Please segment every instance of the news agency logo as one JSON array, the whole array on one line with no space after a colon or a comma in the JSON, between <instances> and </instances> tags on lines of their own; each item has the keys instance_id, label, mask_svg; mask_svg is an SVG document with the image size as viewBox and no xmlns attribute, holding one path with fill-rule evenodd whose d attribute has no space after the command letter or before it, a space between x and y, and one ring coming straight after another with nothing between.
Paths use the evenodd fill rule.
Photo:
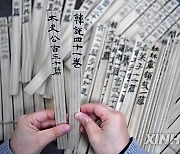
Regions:
<instances>
[{"instance_id":1,"label":"news agency logo","mask_svg":"<svg viewBox=\"0 0 180 154\"><path fill-rule=\"evenodd\" d=\"M146 134L147 139L146 139L144 144L146 145L149 144L156 145L167 144L165 145L172 144L180 144L180 134L177 135L173 134Z\"/></svg>"}]
</instances>

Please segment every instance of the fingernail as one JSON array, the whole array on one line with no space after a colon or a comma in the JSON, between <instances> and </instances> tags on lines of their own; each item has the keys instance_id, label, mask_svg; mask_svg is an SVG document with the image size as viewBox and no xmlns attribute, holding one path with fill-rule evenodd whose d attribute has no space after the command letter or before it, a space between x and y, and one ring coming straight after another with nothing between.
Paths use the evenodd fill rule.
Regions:
<instances>
[{"instance_id":1,"label":"fingernail","mask_svg":"<svg viewBox=\"0 0 180 154\"><path fill-rule=\"evenodd\" d=\"M86 118L85 114L84 114L80 112L75 114L75 119L79 121L81 123L86 123L88 119Z\"/></svg>"}]
</instances>

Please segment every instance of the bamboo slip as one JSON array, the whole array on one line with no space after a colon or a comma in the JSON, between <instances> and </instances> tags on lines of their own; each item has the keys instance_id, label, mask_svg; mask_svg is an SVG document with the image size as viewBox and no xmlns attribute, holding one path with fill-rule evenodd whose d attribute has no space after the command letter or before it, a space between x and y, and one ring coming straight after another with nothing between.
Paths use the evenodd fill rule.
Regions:
<instances>
[{"instance_id":1,"label":"bamboo slip","mask_svg":"<svg viewBox=\"0 0 180 154\"><path fill-rule=\"evenodd\" d=\"M22 60L21 77L21 81L24 83L29 82L31 80L32 70L32 62L31 45L31 6L32 2L31 0L27 1L28 0L23 0L22 19Z\"/></svg>"},{"instance_id":2,"label":"bamboo slip","mask_svg":"<svg viewBox=\"0 0 180 154\"><path fill-rule=\"evenodd\" d=\"M69 131L68 138L68 147L73 149L77 149L80 133L79 128L79 124L74 118L74 114L78 112L80 112L81 98L81 83L82 73L83 57L82 53L83 53L84 25L84 12L80 10L74 10L73 19L74 24L73 25L73 46L71 56L71 66L72 64L71 71L71 98L69 104L69 123L72 127L72 129L70 133Z\"/></svg>"},{"instance_id":3,"label":"bamboo slip","mask_svg":"<svg viewBox=\"0 0 180 154\"><path fill-rule=\"evenodd\" d=\"M17 95L19 91L19 86L20 72L21 66L20 62L21 50L21 11L22 5L21 0L13 0L12 3L12 15L13 13L12 20L12 39L11 46L12 44L11 51L11 63L10 80L10 94L15 95Z\"/></svg>"},{"instance_id":4,"label":"bamboo slip","mask_svg":"<svg viewBox=\"0 0 180 154\"><path fill-rule=\"evenodd\" d=\"M19 91L18 95L14 95L13 98L13 102L14 118L14 119L15 124L18 120L20 116L24 114L23 99L22 84L23 83L19 83ZM10 46L13 47L11 46L12 40L12 18L11 15L8 19L9 29L9 38Z\"/></svg>"},{"instance_id":5,"label":"bamboo slip","mask_svg":"<svg viewBox=\"0 0 180 154\"><path fill-rule=\"evenodd\" d=\"M9 111L13 111L12 97L13 96L9 95L9 87L10 69L10 56L9 47L8 28L8 24L7 19L5 16L4 18L0 18L0 25L4 25L2 26L0 26L0 58L1 70L2 88L2 98L3 120L2 122L4 123L3 126L4 138L5 140L10 138L13 132L14 127L13 120L13 112L9 112Z\"/></svg>"},{"instance_id":6,"label":"bamboo slip","mask_svg":"<svg viewBox=\"0 0 180 154\"><path fill-rule=\"evenodd\" d=\"M52 76L53 86L54 105L55 113L55 119L57 124L66 123L67 123L66 118L66 114L65 97L64 82L63 63L61 55L61 45L60 41L61 37L60 30L60 13L57 11L47 11L48 21L49 27L48 29L50 41L51 51ZM57 139L58 147L60 149L66 149L67 147L67 135L65 135Z\"/></svg>"},{"instance_id":7,"label":"bamboo slip","mask_svg":"<svg viewBox=\"0 0 180 154\"><path fill-rule=\"evenodd\" d=\"M168 61L164 64L166 64L166 68L164 76L164 81L163 79L162 84L160 92L158 97L157 102L159 102L155 111L154 117L153 120L154 127L152 129L152 125L150 131L152 132L156 132L156 131L160 132L161 124L162 126L164 125L164 121L166 117L167 112L166 112L169 107L170 102L168 101L167 100L171 91L171 88L174 77L176 74L176 70L178 66L177 66L179 58L179 52L178 54L177 50L174 50L174 46L177 38L176 33L175 31L175 34L172 30L172 33L170 33L172 40L171 47L170 45L169 57ZM151 149L151 151L154 151L156 149L153 148L156 148L152 146ZM175 59L177 60L174 60ZM166 81L168 82L165 82Z\"/></svg>"}]
</instances>

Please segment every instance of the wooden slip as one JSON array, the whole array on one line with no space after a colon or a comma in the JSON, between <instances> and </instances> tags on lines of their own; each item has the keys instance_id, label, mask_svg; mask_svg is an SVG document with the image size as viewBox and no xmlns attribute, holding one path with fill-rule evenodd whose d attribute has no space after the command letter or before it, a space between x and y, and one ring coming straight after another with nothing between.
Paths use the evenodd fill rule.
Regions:
<instances>
[{"instance_id":1,"label":"wooden slip","mask_svg":"<svg viewBox=\"0 0 180 154\"><path fill-rule=\"evenodd\" d=\"M104 99L106 90L108 83L111 71L112 71L112 69L114 62L114 58L116 54L117 50L117 46L119 42L117 38L116 40L116 36L115 36L113 41L112 48L110 52L110 54L108 62L107 70L106 70L104 82L101 94L100 102L105 103L103 104L107 103L102 100Z\"/></svg>"},{"instance_id":2,"label":"wooden slip","mask_svg":"<svg viewBox=\"0 0 180 154\"><path fill-rule=\"evenodd\" d=\"M103 0L99 2L97 6L95 6L95 7L90 13L87 17L84 24L85 26L85 33L92 27L95 22L97 22L97 21L103 14L103 13L107 11L110 6L114 1L115 0L108 0L110 1Z\"/></svg>"},{"instance_id":3,"label":"wooden slip","mask_svg":"<svg viewBox=\"0 0 180 154\"><path fill-rule=\"evenodd\" d=\"M21 4L22 6L21 0L13 0L12 3L12 22L12 35L11 52L11 63L10 80L10 94L15 95L17 95L19 90L19 86L20 70L21 66L20 62L21 50Z\"/></svg>"},{"instance_id":4,"label":"wooden slip","mask_svg":"<svg viewBox=\"0 0 180 154\"><path fill-rule=\"evenodd\" d=\"M12 97L13 96L9 95L9 88L10 70L10 57L9 44L8 29L8 25L7 18L3 17L5 18L0 18L0 25L3 25L1 26L0 27L0 53L1 71L2 89L2 103L3 119L2 123L5 123L3 124L4 140L5 140L10 138L13 132L14 125L13 124L13 110L12 101Z\"/></svg>"},{"instance_id":5,"label":"wooden slip","mask_svg":"<svg viewBox=\"0 0 180 154\"><path fill-rule=\"evenodd\" d=\"M67 28L71 22L73 18L73 11L75 7L76 1L77 0L66 0L65 5L63 11L61 23L62 25L62 30L63 34L62 35L64 34L67 29L68 31L68 28Z\"/></svg>"},{"instance_id":6,"label":"wooden slip","mask_svg":"<svg viewBox=\"0 0 180 154\"><path fill-rule=\"evenodd\" d=\"M98 67L99 61L100 56L101 58L102 46L102 45L104 38L106 30L106 26L104 24L98 23L96 27L95 26L95 31L91 48L90 49L89 55L87 60L87 64L85 70L82 81L81 92L81 102L84 103L88 103L90 101L89 99L91 95L92 91L93 84L95 79Z\"/></svg>"},{"instance_id":7,"label":"wooden slip","mask_svg":"<svg viewBox=\"0 0 180 154\"><path fill-rule=\"evenodd\" d=\"M29 82L31 80L32 70L32 62L31 45L31 6L32 2L31 0L27 1L28 0L23 0L22 18L22 62L21 77L21 81L24 82Z\"/></svg>"},{"instance_id":8,"label":"wooden slip","mask_svg":"<svg viewBox=\"0 0 180 154\"><path fill-rule=\"evenodd\" d=\"M46 87L45 91L43 95L43 98L52 99L53 95L53 94L52 90L53 92L52 87L52 78L50 75L47 79Z\"/></svg>"},{"instance_id":9,"label":"wooden slip","mask_svg":"<svg viewBox=\"0 0 180 154\"><path fill-rule=\"evenodd\" d=\"M32 38L31 42L32 48L31 46L32 52L32 67L34 68L35 61L38 51L39 53L39 48L42 35L41 33L42 29L41 27L44 25L44 17L46 10L47 6L47 2L49 1L45 0L47 1L41 0L34 0L32 16L31 31L31 38Z\"/></svg>"},{"instance_id":10,"label":"wooden slip","mask_svg":"<svg viewBox=\"0 0 180 154\"><path fill-rule=\"evenodd\" d=\"M153 119L151 127L150 132L161 132L161 127L165 126L164 125L164 120L166 120L167 109L168 111L169 107L169 104L172 102L169 102L170 95L172 92L172 87L175 75L176 75L176 71L178 68L178 63L180 59L180 54L179 56L178 49L174 51L174 47L176 42L177 36L176 31L171 31L176 33L170 33L171 36L173 40L171 45L169 58L166 64L166 68L164 76L164 80L162 82L160 93L159 93L157 101L158 103L154 113L155 113ZM158 151L158 148L156 148L157 146L156 147L152 146L151 148L150 146L150 151ZM177 60L174 60L175 59Z\"/></svg>"},{"instance_id":11,"label":"wooden slip","mask_svg":"<svg viewBox=\"0 0 180 154\"><path fill-rule=\"evenodd\" d=\"M120 111L122 105L124 101L124 98L126 94L129 83L132 73L132 72L134 68L134 66L136 62L137 58L141 45L141 41L139 40L138 39L135 43L132 53L132 54L128 68L126 74L124 78L124 82L122 83L122 87L120 91L119 98L118 97L117 103L115 109L116 111Z\"/></svg>"},{"instance_id":12,"label":"wooden slip","mask_svg":"<svg viewBox=\"0 0 180 154\"><path fill-rule=\"evenodd\" d=\"M126 113L127 124L129 121L131 113L134 103L135 98L139 87L139 85L143 71L145 66L145 62L146 62L149 51L150 45L146 43L142 43L137 60L134 67L131 77L128 87L127 92L125 96L123 106L122 104L121 113L122 111L125 115Z\"/></svg>"},{"instance_id":13,"label":"wooden slip","mask_svg":"<svg viewBox=\"0 0 180 154\"><path fill-rule=\"evenodd\" d=\"M33 96L34 102L34 110L35 112L40 111L45 109L44 100L42 96L34 94Z\"/></svg>"},{"instance_id":14,"label":"wooden slip","mask_svg":"<svg viewBox=\"0 0 180 154\"><path fill-rule=\"evenodd\" d=\"M119 44L121 40L125 40L125 38L123 37L120 38L119 36L115 36L112 48L111 53L115 51L116 51L114 56L111 57L110 55L110 59L111 58L109 62L110 62L111 60L112 64L109 68L109 64L108 66L108 70L107 71L108 75L107 74L106 74L105 79L105 83L107 84L103 86L103 89L105 89L105 92L103 94L103 98L102 103L104 104L108 104L109 106L108 102L109 104L108 100L109 102L109 97L110 91L111 93L113 79L115 74L117 74L118 70L119 71L117 67L117 64L119 67L118 57L119 51L118 53L119 49L118 51ZM108 76L108 80L107 79L106 81L107 77Z\"/></svg>"},{"instance_id":15,"label":"wooden slip","mask_svg":"<svg viewBox=\"0 0 180 154\"><path fill-rule=\"evenodd\" d=\"M47 62L41 69L38 73L30 82L24 89L24 91L30 95L34 94L37 89L42 85L49 76L51 73L51 64L49 60Z\"/></svg>"},{"instance_id":16,"label":"wooden slip","mask_svg":"<svg viewBox=\"0 0 180 154\"><path fill-rule=\"evenodd\" d=\"M24 108L24 112L25 114L29 114L34 112L34 104L33 95L30 95L25 92L23 92L23 98ZM22 85L23 90L25 86L26 87L27 84L25 83L23 84Z\"/></svg>"},{"instance_id":17,"label":"wooden slip","mask_svg":"<svg viewBox=\"0 0 180 154\"><path fill-rule=\"evenodd\" d=\"M61 56L61 47L60 38L61 40L60 33L60 13L57 11L47 11L48 18L47 16L49 26L48 30L49 34L51 50L51 56L52 72L53 90L54 102L55 116L56 124L67 123L66 118L66 112L65 99L64 81L63 68L63 64ZM60 149L66 149L67 145L67 135L65 135L57 139L58 147Z\"/></svg>"},{"instance_id":18,"label":"wooden slip","mask_svg":"<svg viewBox=\"0 0 180 154\"><path fill-rule=\"evenodd\" d=\"M154 4L154 0L148 1L149 0L144 0L140 2L126 17L126 18L123 19L120 23L120 25L117 30L117 34L121 34L127 30L128 30L128 29L141 15L147 10L150 5L152 5L153 2Z\"/></svg>"},{"instance_id":19,"label":"wooden slip","mask_svg":"<svg viewBox=\"0 0 180 154\"><path fill-rule=\"evenodd\" d=\"M140 124L139 129L136 139L137 137L138 142L142 145L143 141L143 134L146 134L147 132L147 128L148 130L150 126L149 126L151 119L151 117L153 113L154 108L156 105L155 101L152 100L158 95L159 88L157 87L159 86L161 82L160 78L163 76L162 71L165 68L162 68L163 65L161 64L165 63L165 58L167 55L168 47L170 40L170 38L163 38L165 39L161 40L162 46L160 53L161 53L160 57L158 61L156 72L152 83L151 92L149 94L148 99L146 103L147 105L145 106L144 113L147 113L141 119L141 126Z\"/></svg>"},{"instance_id":20,"label":"wooden slip","mask_svg":"<svg viewBox=\"0 0 180 154\"><path fill-rule=\"evenodd\" d=\"M15 125L18 120L20 116L24 114L23 98L22 89L22 83L19 83L19 90L18 95L14 95L13 98L13 105L14 115L14 119ZM11 37L12 39L12 19L11 15L8 19L9 29L9 40L11 46L12 41Z\"/></svg>"},{"instance_id":21,"label":"wooden slip","mask_svg":"<svg viewBox=\"0 0 180 154\"><path fill-rule=\"evenodd\" d=\"M93 93L94 93L99 97L100 97L101 91L102 90L96 90L94 89L101 88L101 85L103 85L103 79L105 74L107 63L108 65L108 59L111 49L114 36L114 29L116 29L111 27L108 31L107 38L106 36L105 44L102 50L103 53L102 54L100 58L101 58L101 59L98 69L96 77L96 81L98 82L94 83ZM89 145L87 138L82 133L81 136L78 147L77 152L78 153L82 153L82 154L86 152L88 148L88 143ZM95 101L99 101L96 96L94 97L92 93L91 100ZM98 33L100 32L101 36L102 35L100 31ZM96 94L98 93L99 95ZM82 90L83 92L83 89Z\"/></svg>"},{"instance_id":22,"label":"wooden slip","mask_svg":"<svg viewBox=\"0 0 180 154\"><path fill-rule=\"evenodd\" d=\"M1 73L0 76L0 122L4 121L3 120L2 116L3 117L3 116L2 113L3 115L2 102L2 95L1 88L2 90L1 79ZM0 124L0 140L3 140L3 126L4 125Z\"/></svg>"},{"instance_id":23,"label":"wooden slip","mask_svg":"<svg viewBox=\"0 0 180 154\"><path fill-rule=\"evenodd\" d=\"M146 106L146 102L150 88L151 88L151 83L153 80L153 76L155 72L157 63L158 58L159 60L160 51L161 47L160 44L156 44L158 45L153 45L148 56L147 61L145 65L145 67L142 78L140 84L140 85L136 98L135 103L133 108L129 125L129 129L130 135L136 137L136 135L138 132L138 127L141 123L140 124L142 115L143 117L144 106Z\"/></svg>"},{"instance_id":24,"label":"wooden slip","mask_svg":"<svg viewBox=\"0 0 180 154\"><path fill-rule=\"evenodd\" d=\"M161 53L163 53L163 57L162 55L160 62L158 66L158 70L157 73L158 71L156 78L154 80L155 85L156 83L155 87L156 86L151 93L153 92L154 94L149 97L150 101L154 103L149 104L152 105L149 109L151 110L148 116L148 119L146 123L146 129L144 128L142 129L145 129L144 134L146 133L150 133L151 122L155 114L157 106L158 106L157 100L161 90L163 81L164 81L165 74L166 68L167 65L163 65L166 64L169 58L170 52L171 43L172 41L170 36L167 40L166 37L162 42L164 47L163 50L165 50ZM143 146L147 148L148 150L150 146L149 145L145 145ZM144 139L143 137L142 139Z\"/></svg>"},{"instance_id":25,"label":"wooden slip","mask_svg":"<svg viewBox=\"0 0 180 154\"><path fill-rule=\"evenodd\" d=\"M106 36L104 45L103 50L99 64L98 71L96 76L96 80L95 80L93 92L91 98L95 101L100 102L101 93L103 86L106 72L108 64L110 53L111 51L114 38L114 34L116 27L116 26L114 27L109 27L107 31L107 35ZM116 24L110 24L113 25L118 25Z\"/></svg>"},{"instance_id":26,"label":"wooden slip","mask_svg":"<svg viewBox=\"0 0 180 154\"><path fill-rule=\"evenodd\" d=\"M113 85L111 90L114 94L113 98L112 96L111 98L112 99L108 101L110 106L113 106L111 107L115 108L119 97L120 91L122 87L122 85L124 81L125 77L130 61L132 54L134 43L134 41L130 41L126 38L124 38L125 40L125 44L123 44L124 48L123 50L124 50L121 61L119 69L118 75L115 76L114 81L114 85Z\"/></svg>"},{"instance_id":27,"label":"wooden slip","mask_svg":"<svg viewBox=\"0 0 180 154\"><path fill-rule=\"evenodd\" d=\"M86 17L88 15L89 11L93 9L94 6L98 3L99 3L100 0L90 0L92 1L88 0L84 0L84 1L80 7L80 10L83 10L85 12L84 16Z\"/></svg>"},{"instance_id":28,"label":"wooden slip","mask_svg":"<svg viewBox=\"0 0 180 154\"><path fill-rule=\"evenodd\" d=\"M74 10L73 19L74 24L73 25L73 44L71 56L71 66L72 64L71 71L71 93L70 97L71 97L69 104L69 124L70 124L72 128L71 132L69 132L68 137L68 148L75 149L77 148L80 134L79 127L79 122L77 122L74 118L74 114L78 112L80 112L81 98L81 84L82 72L83 58L82 53L83 49L84 31L84 15L83 11L79 10Z\"/></svg>"}]
</instances>

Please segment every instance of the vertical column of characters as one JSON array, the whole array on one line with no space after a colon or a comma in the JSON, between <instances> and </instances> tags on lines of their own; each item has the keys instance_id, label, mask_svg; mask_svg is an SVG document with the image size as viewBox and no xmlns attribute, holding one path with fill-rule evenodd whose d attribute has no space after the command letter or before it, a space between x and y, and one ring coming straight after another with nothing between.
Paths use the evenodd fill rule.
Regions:
<instances>
[{"instance_id":1,"label":"vertical column of characters","mask_svg":"<svg viewBox=\"0 0 180 154\"><path fill-rule=\"evenodd\" d=\"M58 11L47 11L47 18L49 26L48 30L49 34L50 43L51 57L52 75L53 87L54 107L55 111L55 115L56 123L59 124L63 123L67 123L66 118L66 111L65 96L64 83L63 66L63 62L61 56L61 45L60 40L61 42L60 31L60 15ZM58 147L60 149L65 149L67 146L67 135L63 135L63 136L57 139Z\"/></svg>"},{"instance_id":2,"label":"vertical column of characters","mask_svg":"<svg viewBox=\"0 0 180 154\"><path fill-rule=\"evenodd\" d=\"M132 71L133 73L134 66L136 62L138 55L141 45L141 41L137 40L135 44L133 49L132 54L128 68L123 82L122 87L120 91L120 92L117 102L115 109L118 111L120 111L122 105L124 101L125 96L126 94L130 79L131 79Z\"/></svg>"},{"instance_id":3,"label":"vertical column of characters","mask_svg":"<svg viewBox=\"0 0 180 154\"><path fill-rule=\"evenodd\" d=\"M140 126L141 119L143 112L144 107L147 105L147 98L150 91L151 85L151 81L152 83L154 72L155 74L156 66L157 62L159 58L160 48L161 48L159 43L157 44L152 46L152 47L150 50L150 52L146 63L145 66L143 74L140 85L136 98L135 103L132 114L129 126L129 130L131 134L132 135L136 137L138 129L139 124ZM136 122L136 123L133 122L137 121Z\"/></svg>"},{"instance_id":4,"label":"vertical column of characters","mask_svg":"<svg viewBox=\"0 0 180 154\"><path fill-rule=\"evenodd\" d=\"M121 111L126 114L127 118L127 121L129 121L131 113L135 99L139 86L139 85L141 78L145 65L146 59L147 61L147 57L149 50L149 44L143 43L141 46L137 60L134 67L128 87L127 92L125 96L123 105L122 106Z\"/></svg>"},{"instance_id":5,"label":"vertical column of characters","mask_svg":"<svg viewBox=\"0 0 180 154\"><path fill-rule=\"evenodd\" d=\"M104 47L102 49L102 53L100 59L98 71L96 77L95 84L94 82L94 87L92 95L92 98L96 101L100 102L101 94L103 86L106 73L107 67L108 67L108 63L110 56L111 51L114 39L115 33L115 31L118 25L116 22L112 21L111 23L110 21L109 27L107 29L107 34L105 38L104 45Z\"/></svg>"},{"instance_id":6,"label":"vertical column of characters","mask_svg":"<svg viewBox=\"0 0 180 154\"><path fill-rule=\"evenodd\" d=\"M101 55L101 47L103 39L103 35L104 35L106 29L104 25L100 23L98 23L96 28L95 35L93 40L91 50L90 48L89 56L87 61L87 65L85 69L84 76L83 74L83 79L81 89L82 103L85 102L83 103L89 102L88 98L91 97L88 95L92 95L89 93L91 93L90 88L91 90L91 85L93 85L93 81L96 75L97 66L99 62L99 58Z\"/></svg>"},{"instance_id":7,"label":"vertical column of characters","mask_svg":"<svg viewBox=\"0 0 180 154\"><path fill-rule=\"evenodd\" d=\"M84 30L84 12L80 10L74 10L73 21L74 22L73 27L73 43L71 57L71 97L69 105L69 122L72 127L72 131L69 133L68 138L68 147L71 148L77 148L80 134L79 129L79 124L74 118L74 114L80 111L81 97L81 85L82 73L83 57L82 52L83 54L83 50Z\"/></svg>"},{"instance_id":8,"label":"vertical column of characters","mask_svg":"<svg viewBox=\"0 0 180 154\"><path fill-rule=\"evenodd\" d=\"M119 90L122 84L121 81L120 72L121 74L120 70L122 70L122 65L124 54L126 54L127 52L125 53L125 52L127 41L125 37L121 37L120 42L118 46L118 50L116 55L113 69L113 73L112 71L114 77L113 78L112 88L111 89L109 98L108 105L113 107L116 103L118 98L119 92ZM127 59L128 61L128 58Z\"/></svg>"}]
</instances>

